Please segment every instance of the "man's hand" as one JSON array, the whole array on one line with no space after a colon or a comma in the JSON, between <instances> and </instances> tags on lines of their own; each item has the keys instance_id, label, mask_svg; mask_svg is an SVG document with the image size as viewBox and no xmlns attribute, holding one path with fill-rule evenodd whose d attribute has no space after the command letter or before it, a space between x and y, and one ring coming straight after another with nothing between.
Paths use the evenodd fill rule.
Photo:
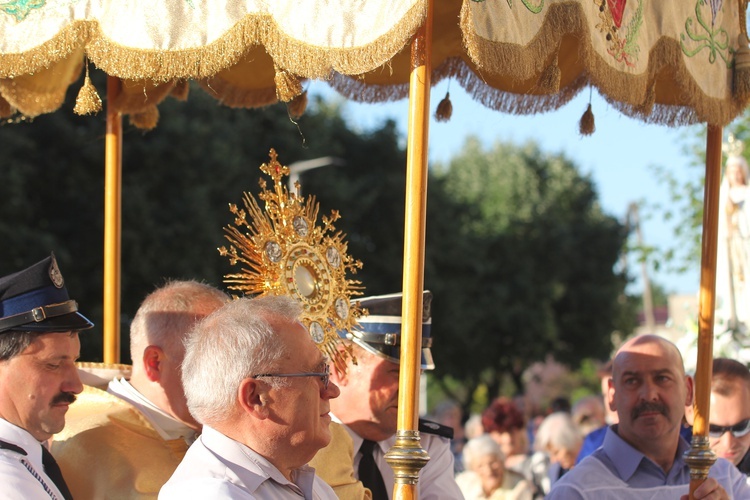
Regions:
<instances>
[{"instance_id":1,"label":"man's hand","mask_svg":"<svg viewBox=\"0 0 750 500\"><path fill-rule=\"evenodd\" d=\"M729 497L725 490L719 484L717 480L713 478L707 478L694 492L693 500L729 500ZM689 495L683 495L680 500L689 500Z\"/></svg>"}]
</instances>

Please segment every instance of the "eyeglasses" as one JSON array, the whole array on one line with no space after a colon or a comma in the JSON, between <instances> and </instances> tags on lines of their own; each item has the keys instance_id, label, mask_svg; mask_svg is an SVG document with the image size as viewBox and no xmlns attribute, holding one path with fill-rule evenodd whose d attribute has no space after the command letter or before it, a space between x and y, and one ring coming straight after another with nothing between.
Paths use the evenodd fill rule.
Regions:
<instances>
[{"instance_id":1,"label":"eyeglasses","mask_svg":"<svg viewBox=\"0 0 750 500\"><path fill-rule=\"evenodd\" d=\"M708 433L711 438L721 438L728 430L736 438L740 438L750 433L750 419L745 419L731 426L722 426L710 424Z\"/></svg>"},{"instance_id":2,"label":"eyeglasses","mask_svg":"<svg viewBox=\"0 0 750 500\"><path fill-rule=\"evenodd\" d=\"M323 372L318 372L286 373L270 373L253 375L252 378L271 377L296 378L299 377L320 377L321 381L322 381L324 390L328 388L329 384L330 369L328 364L326 364Z\"/></svg>"}]
</instances>

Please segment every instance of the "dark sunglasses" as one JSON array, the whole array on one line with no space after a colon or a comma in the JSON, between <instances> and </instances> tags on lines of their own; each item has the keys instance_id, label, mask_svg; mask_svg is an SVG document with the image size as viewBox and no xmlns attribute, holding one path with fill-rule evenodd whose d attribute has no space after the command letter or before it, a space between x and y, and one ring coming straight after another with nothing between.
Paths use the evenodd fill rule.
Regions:
<instances>
[{"instance_id":1,"label":"dark sunglasses","mask_svg":"<svg viewBox=\"0 0 750 500\"><path fill-rule=\"evenodd\" d=\"M708 433L711 438L721 438L726 432L730 432L734 437L739 438L744 436L750 433L750 419L745 419L736 424L729 426L722 426L710 424Z\"/></svg>"},{"instance_id":2,"label":"dark sunglasses","mask_svg":"<svg viewBox=\"0 0 750 500\"><path fill-rule=\"evenodd\" d=\"M328 388L329 384L330 369L329 365L325 364L324 372L312 372L290 373L287 374L283 373L271 373L252 375L252 378L271 377L295 378L298 377L320 377L321 381L322 381L324 390Z\"/></svg>"}]
</instances>

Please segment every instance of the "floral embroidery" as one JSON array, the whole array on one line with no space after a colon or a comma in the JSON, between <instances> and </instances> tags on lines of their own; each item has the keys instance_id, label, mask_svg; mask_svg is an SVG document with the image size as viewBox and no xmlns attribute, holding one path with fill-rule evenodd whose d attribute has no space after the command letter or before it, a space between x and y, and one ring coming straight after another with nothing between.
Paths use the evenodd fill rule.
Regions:
<instances>
[{"instance_id":1,"label":"floral embroidery","mask_svg":"<svg viewBox=\"0 0 750 500\"><path fill-rule=\"evenodd\" d=\"M639 0L636 8L627 25L622 29L623 16L627 0L593 0L599 7L599 13L600 23L595 26L604 34L607 41L607 52L618 62L624 63L628 66L635 66L640 50L637 39L643 23L643 0Z\"/></svg>"},{"instance_id":2,"label":"floral embroidery","mask_svg":"<svg viewBox=\"0 0 750 500\"><path fill-rule=\"evenodd\" d=\"M715 63L717 54L725 63L727 68L731 67L733 56L733 50L729 48L729 36L725 28L715 29L715 20L718 14L722 9L722 0L697 0L695 7L695 18L689 17L685 24L685 33L680 35L680 44L683 52L689 57L693 57L704 49L708 49L708 60L711 64ZM710 26L703 17L707 6L711 8L711 22ZM687 39L696 43L692 44Z\"/></svg>"},{"instance_id":3,"label":"floral embroidery","mask_svg":"<svg viewBox=\"0 0 750 500\"><path fill-rule=\"evenodd\" d=\"M521 0L522 4L532 13L537 14L541 12L544 6L544 0L540 0L539 5L533 5L530 0ZM509 7L512 8L513 6L513 0L507 0Z\"/></svg>"},{"instance_id":4,"label":"floral embroidery","mask_svg":"<svg viewBox=\"0 0 750 500\"><path fill-rule=\"evenodd\" d=\"M33 9L39 9L45 6L47 0L12 0L12 1L0 4L0 10L14 17L18 23L23 21Z\"/></svg>"}]
</instances>

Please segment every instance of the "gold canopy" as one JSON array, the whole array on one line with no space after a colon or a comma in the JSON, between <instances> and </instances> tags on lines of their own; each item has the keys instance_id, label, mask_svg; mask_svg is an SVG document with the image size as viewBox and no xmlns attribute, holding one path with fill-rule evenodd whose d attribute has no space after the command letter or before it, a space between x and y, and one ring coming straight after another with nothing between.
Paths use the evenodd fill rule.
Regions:
<instances>
[{"instance_id":1,"label":"gold canopy","mask_svg":"<svg viewBox=\"0 0 750 500\"><path fill-rule=\"evenodd\" d=\"M254 107L290 99L300 91L300 79L322 79L350 99L373 102L404 98L408 94L410 67L409 42L426 17L427 0L388 0L361 2L291 1L172 0L168 2L84 0L8 1L0 3L0 97L0 111L9 105L29 117L59 109L67 88L77 79L86 61L125 82L114 106L123 113L144 113L189 79L198 80L205 90L229 106ZM527 114L558 108L590 84L624 113L648 121L674 125L702 122L724 126L740 113L748 101L733 82L735 57L744 37L746 0L664 0L650 3L643 0L439 0L434 7L432 81L453 77L485 106L505 112ZM291 81L291 92L280 88ZM750 79L737 75L750 88Z\"/></svg>"}]
</instances>

